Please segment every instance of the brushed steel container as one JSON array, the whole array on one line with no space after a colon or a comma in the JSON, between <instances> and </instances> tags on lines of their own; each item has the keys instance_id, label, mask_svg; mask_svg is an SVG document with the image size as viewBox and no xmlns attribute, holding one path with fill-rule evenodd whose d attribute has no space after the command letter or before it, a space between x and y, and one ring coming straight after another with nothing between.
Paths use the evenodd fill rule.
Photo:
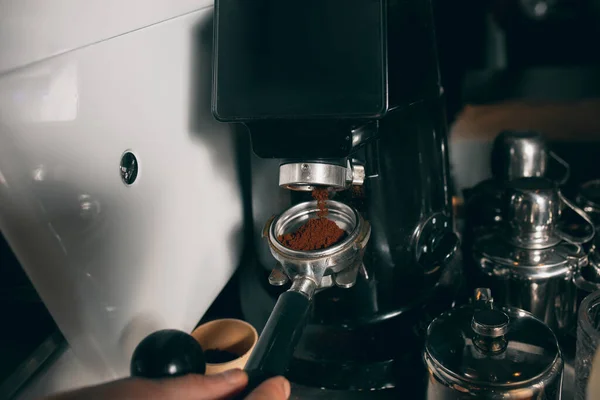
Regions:
<instances>
[{"instance_id":1,"label":"brushed steel container","mask_svg":"<svg viewBox=\"0 0 600 400\"><path fill-rule=\"evenodd\" d=\"M548 326L528 312L514 308L503 308L495 306L489 289L477 289L472 304L443 313L429 325L423 357L428 369L427 400L492 399L535 399L539 400L560 399L562 385L564 361L555 335Z\"/></svg>"},{"instance_id":2,"label":"brushed steel container","mask_svg":"<svg viewBox=\"0 0 600 400\"><path fill-rule=\"evenodd\" d=\"M524 178L511 181L504 195L504 223L502 229L490 229L475 239L473 247L473 258L478 275L478 285L492 288L498 304L525 309L557 331L567 331L575 326L577 302L577 289L573 280L588 262L589 247L595 232L593 226L585 214L564 198L553 182L540 178ZM564 228L560 222L562 210L567 207L579 214L586 229L571 232Z\"/></svg>"}]
</instances>

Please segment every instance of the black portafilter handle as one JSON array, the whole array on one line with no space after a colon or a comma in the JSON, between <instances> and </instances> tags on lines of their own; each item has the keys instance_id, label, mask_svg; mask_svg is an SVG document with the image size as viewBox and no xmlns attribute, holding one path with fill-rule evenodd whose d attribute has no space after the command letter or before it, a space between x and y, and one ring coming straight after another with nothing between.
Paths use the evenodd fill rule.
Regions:
<instances>
[{"instance_id":1,"label":"black portafilter handle","mask_svg":"<svg viewBox=\"0 0 600 400\"><path fill-rule=\"evenodd\" d=\"M280 295L264 329L245 367L249 380L247 387L234 398L242 399L263 382L272 377L285 374L294 351L305 326L311 303L310 297L302 293L290 290ZM156 379L181 376L192 373L199 374L204 374L206 367L204 353L199 343L190 335L184 332L175 330L162 330L153 333L140 342L133 354L131 362L131 376Z\"/></svg>"},{"instance_id":2,"label":"black portafilter handle","mask_svg":"<svg viewBox=\"0 0 600 400\"><path fill-rule=\"evenodd\" d=\"M239 397L243 398L267 379L285 374L287 370L295 349L305 327L311 304L310 297L298 291L289 290L280 295L272 312L245 367L250 382Z\"/></svg>"}]
</instances>

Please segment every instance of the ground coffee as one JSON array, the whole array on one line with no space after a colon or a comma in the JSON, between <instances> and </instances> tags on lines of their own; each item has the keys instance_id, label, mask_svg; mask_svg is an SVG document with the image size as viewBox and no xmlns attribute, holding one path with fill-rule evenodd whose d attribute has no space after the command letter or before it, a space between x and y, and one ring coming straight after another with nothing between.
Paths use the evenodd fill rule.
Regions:
<instances>
[{"instance_id":1,"label":"ground coffee","mask_svg":"<svg viewBox=\"0 0 600 400\"><path fill-rule=\"evenodd\" d=\"M329 194L326 189L317 189L312 192L313 197L317 202L319 210L317 214L318 218L309 220L295 232L280 236L278 239L283 245L293 250L308 251L322 249L329 247L337 243L345 237L346 233L334 222L325 217L328 213L327 202Z\"/></svg>"},{"instance_id":2,"label":"ground coffee","mask_svg":"<svg viewBox=\"0 0 600 400\"><path fill-rule=\"evenodd\" d=\"M328 215L327 201L329 197L329 193L327 189L315 189L312 191L312 195L315 200L317 200L317 205L319 210L317 214L318 218L325 217Z\"/></svg>"}]
</instances>

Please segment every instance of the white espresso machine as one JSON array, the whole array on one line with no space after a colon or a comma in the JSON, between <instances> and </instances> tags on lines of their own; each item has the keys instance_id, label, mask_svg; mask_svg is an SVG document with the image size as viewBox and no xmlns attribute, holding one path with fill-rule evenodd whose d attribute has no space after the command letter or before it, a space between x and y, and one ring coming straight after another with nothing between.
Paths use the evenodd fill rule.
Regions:
<instances>
[{"instance_id":1,"label":"white espresso machine","mask_svg":"<svg viewBox=\"0 0 600 400\"><path fill-rule=\"evenodd\" d=\"M0 229L68 343L68 349L37 379L24 389L20 398L29 398L128 375L131 352L143 337L157 329L172 328L191 331L236 270L242 249L242 203L237 174L235 138L228 125L216 122L210 113L211 49L213 3L209 0L130 0L125 2L118 0L9 0L0 2Z\"/></svg>"}]
</instances>

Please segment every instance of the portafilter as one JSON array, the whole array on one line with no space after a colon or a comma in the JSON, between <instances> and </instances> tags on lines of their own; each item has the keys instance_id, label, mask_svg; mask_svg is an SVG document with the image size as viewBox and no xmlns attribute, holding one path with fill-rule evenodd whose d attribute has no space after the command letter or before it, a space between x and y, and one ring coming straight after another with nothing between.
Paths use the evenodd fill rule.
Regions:
<instances>
[{"instance_id":1,"label":"portafilter","mask_svg":"<svg viewBox=\"0 0 600 400\"><path fill-rule=\"evenodd\" d=\"M318 291L334 285L343 288L349 288L354 285L358 270L362 264L362 259L371 231L369 223L363 219L357 210L343 203L335 201L327 201L328 217L347 233L346 237L331 247L310 251L300 251L291 249L283 245L278 239L283 235L294 232L310 219L318 217L319 208L316 200L295 205L268 221L263 232L273 256L279 262L279 267L272 272L269 280L272 285L283 285L291 281L291 288L280 295L274 308L245 367L250 379L247 391L251 390L270 377L285 374L287 368L305 325L314 294Z\"/></svg>"}]
</instances>

